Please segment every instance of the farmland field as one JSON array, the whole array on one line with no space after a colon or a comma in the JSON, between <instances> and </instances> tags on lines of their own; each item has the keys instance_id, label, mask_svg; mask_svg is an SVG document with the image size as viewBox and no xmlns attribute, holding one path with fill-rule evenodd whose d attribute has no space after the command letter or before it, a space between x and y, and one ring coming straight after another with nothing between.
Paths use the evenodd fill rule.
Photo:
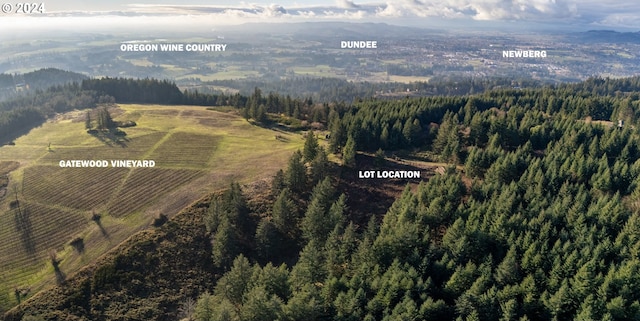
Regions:
<instances>
[{"instance_id":1,"label":"farmland field","mask_svg":"<svg viewBox=\"0 0 640 321\"><path fill-rule=\"evenodd\" d=\"M174 189L179 186L188 182L201 175L202 173L196 170L178 169L144 168L138 168L132 170L123 187L117 194L110 203L108 213L115 217L121 217L141 208L166 192Z\"/></svg>"},{"instance_id":2,"label":"farmland field","mask_svg":"<svg viewBox=\"0 0 640 321\"><path fill-rule=\"evenodd\" d=\"M162 159L162 166L175 166L179 168L191 167L198 168L206 167L218 144L221 138L216 136L195 134L190 133L178 132L169 137L159 146L155 150L151 155L149 159Z\"/></svg>"},{"instance_id":3,"label":"farmland field","mask_svg":"<svg viewBox=\"0 0 640 321\"><path fill-rule=\"evenodd\" d=\"M47 165L45 166L38 165L25 168L23 180L24 184L24 188L23 192L24 198L46 204L59 204L63 206L75 209L89 211L97 208L108 199L113 191L123 179L127 173L127 169L123 168L60 168L59 166ZM62 183L59 182L64 182L65 189L52 193L52 187Z\"/></svg>"},{"instance_id":4,"label":"farmland field","mask_svg":"<svg viewBox=\"0 0 640 321\"><path fill-rule=\"evenodd\" d=\"M252 125L228 108L209 110L203 107L146 105L121 105L111 110L116 120L135 120L138 126L121 129L127 134L119 141L86 133L84 119L85 111L76 111L61 115L15 141L16 145L0 147L0 177L5 177L5 187L0 196L0 308L7 308L18 303L13 290L21 290L27 297L46 287L57 283L50 255L54 254L64 278L69 276L136 232L149 227L153 219L160 213L170 216L210 192L224 188L233 180L245 183L269 177L285 165L292 152L302 147L303 139L299 133L277 133L285 140L276 140L274 131ZM60 160L107 160L110 166L103 168L72 168L59 166ZM111 167L110 160L153 160L156 166L148 168ZM85 248L78 249L70 245L71 240L81 238Z\"/></svg>"}]
</instances>

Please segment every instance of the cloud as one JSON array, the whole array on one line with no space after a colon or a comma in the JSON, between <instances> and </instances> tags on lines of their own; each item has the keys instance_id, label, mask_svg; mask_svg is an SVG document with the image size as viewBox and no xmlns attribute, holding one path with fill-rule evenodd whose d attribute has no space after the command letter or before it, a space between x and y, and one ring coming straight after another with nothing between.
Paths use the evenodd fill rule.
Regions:
<instances>
[{"instance_id":1,"label":"cloud","mask_svg":"<svg viewBox=\"0 0 640 321\"><path fill-rule=\"evenodd\" d=\"M515 19L530 20L550 20L564 18L570 18L576 16L576 5L565 0L450 0L446 1L428 0L423 1L413 0L401 0L388 2L379 6L376 15L383 17L408 17L412 16L423 17L435 16L449 18L467 17L477 20L511 20Z\"/></svg>"},{"instance_id":2,"label":"cloud","mask_svg":"<svg viewBox=\"0 0 640 321\"><path fill-rule=\"evenodd\" d=\"M352 9L356 9L360 7L352 1L348 0L337 0L336 3L336 5L340 8Z\"/></svg>"},{"instance_id":3,"label":"cloud","mask_svg":"<svg viewBox=\"0 0 640 321\"><path fill-rule=\"evenodd\" d=\"M617 13L615 14L610 14L605 16L601 19L590 24L599 27L609 27L630 28L634 29L640 27L640 16L634 13L630 14L622 13Z\"/></svg>"},{"instance_id":4,"label":"cloud","mask_svg":"<svg viewBox=\"0 0 640 321\"><path fill-rule=\"evenodd\" d=\"M279 16L287 14L287 10L283 7L279 5L273 4L266 7L265 8L264 12L266 16L272 17Z\"/></svg>"},{"instance_id":5,"label":"cloud","mask_svg":"<svg viewBox=\"0 0 640 321\"><path fill-rule=\"evenodd\" d=\"M569 2L561 0L489 0L485 1L470 1L469 7L476 11L476 15L473 16L474 19L483 20L507 20L511 19L534 20L554 20L570 18L574 18L576 14L574 7Z\"/></svg>"},{"instance_id":6,"label":"cloud","mask_svg":"<svg viewBox=\"0 0 640 321\"><path fill-rule=\"evenodd\" d=\"M506 23L521 22L533 22L569 24L588 26L640 27L640 5L632 0L619 0L612 3L604 3L594 0L378 0L386 2L370 3L356 3L352 0L334 0L334 5L298 6L285 6L277 4L264 5L241 2L235 6L206 5L133 4L126 6L124 10L103 12L79 11L72 12L68 11L50 12L36 19L24 18L20 24L28 28L32 21L47 21L65 25L80 26L70 20L77 18L92 18L102 22L96 25L108 25L108 20L120 25L156 24L161 28L167 25L175 26L183 23L213 25L236 24L248 22L286 22L347 20L396 22L400 24L408 18L425 18L425 23L432 17L490 21L501 21ZM8 19L2 19L0 26L15 27ZM85 20L77 20L92 25ZM38 25L47 25L43 22Z\"/></svg>"}]
</instances>

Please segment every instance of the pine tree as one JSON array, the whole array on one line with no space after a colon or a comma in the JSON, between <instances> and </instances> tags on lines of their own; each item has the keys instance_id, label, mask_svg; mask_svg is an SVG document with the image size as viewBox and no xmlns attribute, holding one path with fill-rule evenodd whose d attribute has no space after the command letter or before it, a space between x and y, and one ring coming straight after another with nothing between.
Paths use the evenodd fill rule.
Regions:
<instances>
[{"instance_id":1,"label":"pine tree","mask_svg":"<svg viewBox=\"0 0 640 321\"><path fill-rule=\"evenodd\" d=\"M195 312L194 314L196 319L199 321L214 321L214 296L206 292L200 296L197 302Z\"/></svg>"},{"instance_id":2,"label":"pine tree","mask_svg":"<svg viewBox=\"0 0 640 321\"><path fill-rule=\"evenodd\" d=\"M505 303L501 304L502 316L499 321L515 321L517 318L518 305L516 300L515 299L511 299Z\"/></svg>"},{"instance_id":3,"label":"pine tree","mask_svg":"<svg viewBox=\"0 0 640 321\"><path fill-rule=\"evenodd\" d=\"M352 136L349 136L347 140L346 144L343 150L343 165L350 167L352 167L356 165L356 159L355 161L356 151L356 146L355 141Z\"/></svg>"},{"instance_id":4,"label":"pine tree","mask_svg":"<svg viewBox=\"0 0 640 321\"><path fill-rule=\"evenodd\" d=\"M234 257L240 253L240 246L236 231L229 221L228 217L222 217L215 233L212 238L213 247L212 250L212 258L215 266L225 268L223 267L228 267Z\"/></svg>"},{"instance_id":5,"label":"pine tree","mask_svg":"<svg viewBox=\"0 0 640 321\"><path fill-rule=\"evenodd\" d=\"M229 300L234 306L238 307L242 305L243 301L244 295L249 289L251 284L250 283L252 276L254 270L247 258L242 255L238 255L233 261L233 263L229 271L223 275L223 277L218 280L214 292L215 296Z\"/></svg>"},{"instance_id":6,"label":"pine tree","mask_svg":"<svg viewBox=\"0 0 640 321\"><path fill-rule=\"evenodd\" d=\"M406 142L408 146L414 145L415 146L419 145L419 140L422 128L421 129L420 123L418 119L407 119L407 120L403 127L403 135Z\"/></svg>"},{"instance_id":7,"label":"pine tree","mask_svg":"<svg viewBox=\"0 0 640 321\"><path fill-rule=\"evenodd\" d=\"M381 147L386 149L389 145L389 141L390 137L389 128L388 124L384 123L382 131L380 135L380 139L379 139Z\"/></svg>"},{"instance_id":8,"label":"pine tree","mask_svg":"<svg viewBox=\"0 0 640 321\"><path fill-rule=\"evenodd\" d=\"M261 269L255 269L252 279L252 283L254 287L263 287L267 293L276 295L279 298L284 301L289 299L291 295L291 290L289 284L289 279L290 275L289 268L284 263L276 267L270 261Z\"/></svg>"},{"instance_id":9,"label":"pine tree","mask_svg":"<svg viewBox=\"0 0 640 321\"><path fill-rule=\"evenodd\" d=\"M313 131L309 131L306 137L303 151L303 155L305 162L311 162L316 156L320 147L314 132Z\"/></svg>"},{"instance_id":10,"label":"pine tree","mask_svg":"<svg viewBox=\"0 0 640 321\"><path fill-rule=\"evenodd\" d=\"M92 123L91 114L88 110L86 113L85 126L85 127L87 130L91 130L93 126Z\"/></svg>"},{"instance_id":11,"label":"pine tree","mask_svg":"<svg viewBox=\"0 0 640 321\"><path fill-rule=\"evenodd\" d=\"M346 131L339 118L337 114L335 114L335 117L330 124L329 128L331 132L329 142L329 150L332 154L338 152L339 148L345 141Z\"/></svg>"},{"instance_id":12,"label":"pine tree","mask_svg":"<svg viewBox=\"0 0 640 321\"><path fill-rule=\"evenodd\" d=\"M292 269L291 276L291 285L294 290L298 290L302 289L307 285L312 285L318 282L323 282L325 279L326 273L322 248L313 240L311 240L300 253L300 256L298 261Z\"/></svg>"},{"instance_id":13,"label":"pine tree","mask_svg":"<svg viewBox=\"0 0 640 321\"><path fill-rule=\"evenodd\" d=\"M241 109L241 115L244 119L249 120L252 116L251 110L249 104Z\"/></svg>"},{"instance_id":14,"label":"pine tree","mask_svg":"<svg viewBox=\"0 0 640 321\"><path fill-rule=\"evenodd\" d=\"M283 189L286 188L285 175L284 171L280 168L276 173L272 181L271 186L271 194L274 198L275 197L279 196Z\"/></svg>"},{"instance_id":15,"label":"pine tree","mask_svg":"<svg viewBox=\"0 0 640 321\"><path fill-rule=\"evenodd\" d=\"M229 188L221 195L212 198L206 215L204 219L207 231L212 234L211 238L213 243L212 256L215 265L219 267L225 267L229 265L232 259L242 251L242 247L239 241L249 229L250 222L249 217L249 211L246 200L238 183L232 182Z\"/></svg>"},{"instance_id":16,"label":"pine tree","mask_svg":"<svg viewBox=\"0 0 640 321\"><path fill-rule=\"evenodd\" d=\"M307 183L306 167L305 166L302 159L303 158L301 153L298 149L292 156L289 161L287 169L285 173L285 177L287 185L292 191L299 193L303 191Z\"/></svg>"},{"instance_id":17,"label":"pine tree","mask_svg":"<svg viewBox=\"0 0 640 321\"><path fill-rule=\"evenodd\" d=\"M488 127L483 120L482 114L474 114L471 120L470 126L469 143L475 145L479 147L484 147L488 141L488 137L487 135L488 131Z\"/></svg>"},{"instance_id":18,"label":"pine tree","mask_svg":"<svg viewBox=\"0 0 640 321\"><path fill-rule=\"evenodd\" d=\"M289 189L284 188L274 203L272 211L273 223L278 230L289 237L294 238L297 234L298 219L297 211L293 202L291 193Z\"/></svg>"},{"instance_id":19,"label":"pine tree","mask_svg":"<svg viewBox=\"0 0 640 321\"><path fill-rule=\"evenodd\" d=\"M318 245L322 246L328 235L334 227L335 223L334 220L328 217L334 191L329 178L327 177L314 187L310 203L302 220L302 230L304 238L308 240L315 240ZM335 210L337 213L338 209Z\"/></svg>"},{"instance_id":20,"label":"pine tree","mask_svg":"<svg viewBox=\"0 0 640 321\"><path fill-rule=\"evenodd\" d=\"M496 269L495 274L495 278L498 283L502 285L511 284L519 280L519 270L518 263L515 246L512 246L503 260Z\"/></svg>"},{"instance_id":21,"label":"pine tree","mask_svg":"<svg viewBox=\"0 0 640 321\"><path fill-rule=\"evenodd\" d=\"M443 120L438 129L436 137L433 143L433 150L437 153L442 153L442 152L448 144L451 136L451 132L457 132L457 118L454 119L454 115L448 112L444 117Z\"/></svg>"},{"instance_id":22,"label":"pine tree","mask_svg":"<svg viewBox=\"0 0 640 321\"><path fill-rule=\"evenodd\" d=\"M301 114L300 113L300 109L298 105L296 104L294 107L292 115L292 117L296 119L300 119Z\"/></svg>"},{"instance_id":23,"label":"pine tree","mask_svg":"<svg viewBox=\"0 0 640 321\"><path fill-rule=\"evenodd\" d=\"M328 172L329 162L327 154L323 147L319 147L318 151L315 157L311 163L311 175L312 183L316 183L320 181L327 176Z\"/></svg>"},{"instance_id":24,"label":"pine tree","mask_svg":"<svg viewBox=\"0 0 640 321\"><path fill-rule=\"evenodd\" d=\"M596 268L597 264L594 260L590 260L580 267L576 273L572 281L572 290L576 297L576 300L582 300L584 299L595 291L600 278L596 276Z\"/></svg>"},{"instance_id":25,"label":"pine tree","mask_svg":"<svg viewBox=\"0 0 640 321\"><path fill-rule=\"evenodd\" d=\"M282 301L276 296L267 292L263 287L259 286L251 289L245 296L244 303L242 307L242 311L239 318L244 321L269 321L278 320L282 312Z\"/></svg>"},{"instance_id":26,"label":"pine tree","mask_svg":"<svg viewBox=\"0 0 640 321\"><path fill-rule=\"evenodd\" d=\"M98 129L104 130L113 128L116 126L115 125L111 116L109 112L106 107L104 107L99 110L98 117Z\"/></svg>"},{"instance_id":27,"label":"pine tree","mask_svg":"<svg viewBox=\"0 0 640 321\"><path fill-rule=\"evenodd\" d=\"M469 153L465 162L465 172L467 176L472 177L478 177L482 176L483 172L482 161L482 157L483 151L479 150L478 148L472 147Z\"/></svg>"},{"instance_id":28,"label":"pine tree","mask_svg":"<svg viewBox=\"0 0 640 321\"><path fill-rule=\"evenodd\" d=\"M412 123L411 119L407 118L406 122L404 124L402 132L405 144L406 146L410 146L414 143L412 139Z\"/></svg>"},{"instance_id":29,"label":"pine tree","mask_svg":"<svg viewBox=\"0 0 640 321\"><path fill-rule=\"evenodd\" d=\"M345 213L347 209L346 204L346 194L341 194L335 202L331 206L329 210L326 225L327 223L327 233L330 232L329 228L334 229L336 225L345 225L346 214Z\"/></svg>"},{"instance_id":30,"label":"pine tree","mask_svg":"<svg viewBox=\"0 0 640 321\"><path fill-rule=\"evenodd\" d=\"M272 259L274 255L281 253L281 246L284 240L281 233L272 221L266 218L262 218L257 226L255 236L256 248L261 258L267 261Z\"/></svg>"},{"instance_id":31,"label":"pine tree","mask_svg":"<svg viewBox=\"0 0 640 321\"><path fill-rule=\"evenodd\" d=\"M260 105L257 109L256 112L255 117L254 117L256 121L257 122L261 124L265 124L267 121L268 120L265 107L264 105Z\"/></svg>"},{"instance_id":32,"label":"pine tree","mask_svg":"<svg viewBox=\"0 0 640 321\"><path fill-rule=\"evenodd\" d=\"M287 316L286 320L307 321L316 321L323 320L324 309L324 305L318 289L315 284L308 283L304 283L301 287L295 291L285 307L285 315Z\"/></svg>"},{"instance_id":33,"label":"pine tree","mask_svg":"<svg viewBox=\"0 0 640 321\"><path fill-rule=\"evenodd\" d=\"M568 283L567 279L564 279L558 291L549 298L547 305L555 321L556 320L566 320L571 315L575 312L575 303L572 291Z\"/></svg>"}]
</instances>

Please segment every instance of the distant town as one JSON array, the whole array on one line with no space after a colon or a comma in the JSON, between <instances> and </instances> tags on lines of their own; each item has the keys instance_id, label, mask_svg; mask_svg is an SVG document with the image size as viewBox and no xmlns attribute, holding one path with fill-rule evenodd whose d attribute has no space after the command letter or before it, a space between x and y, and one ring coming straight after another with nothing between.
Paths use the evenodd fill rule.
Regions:
<instances>
[{"instance_id":1,"label":"distant town","mask_svg":"<svg viewBox=\"0 0 640 321\"><path fill-rule=\"evenodd\" d=\"M382 24L319 23L315 24L300 24L226 27L213 33L197 33L149 36L145 38L126 36L120 34L64 35L51 39L17 40L0 44L0 49L7 54L0 58L0 73L23 73L45 67L77 71L89 76L125 77L171 79L183 88L212 85L210 89L233 91L239 88L219 86L219 81L236 80L257 80L270 81L295 78L300 76L334 78L357 82L389 82L404 83L502 77L507 78L525 78L544 83L575 82L596 75L603 77L628 77L640 73L640 37L635 33L621 33L609 31L546 34L464 33L393 26ZM152 47L177 45L194 49L140 51L131 49L143 46ZM224 50L205 50L204 44L224 39ZM0 83L0 88L20 90L29 83Z\"/></svg>"}]
</instances>

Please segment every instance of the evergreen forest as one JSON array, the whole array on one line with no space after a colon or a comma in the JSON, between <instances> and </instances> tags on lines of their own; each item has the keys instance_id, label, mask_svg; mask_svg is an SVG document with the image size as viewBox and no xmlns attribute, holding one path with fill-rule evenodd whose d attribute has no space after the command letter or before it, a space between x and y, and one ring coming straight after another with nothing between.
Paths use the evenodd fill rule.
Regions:
<instances>
[{"instance_id":1,"label":"evergreen forest","mask_svg":"<svg viewBox=\"0 0 640 321\"><path fill-rule=\"evenodd\" d=\"M640 226L638 177L640 170L637 121L639 109L638 79L591 79L583 83L564 85L552 88L490 91L476 96L409 98L395 101L363 100L344 110L330 110L331 150L347 154L347 149L420 152L451 167L413 189L407 187L383 216L371 216L368 225L354 222L342 192L336 189L338 177L300 179L304 163L311 172L318 166L295 154L280 178L274 180L275 201L258 222L248 223L239 187L210 203L207 228L212 238L214 264L226 270L213 289L199 296L194 315L196 320L640 320ZM352 166L358 170L358 156Z\"/></svg>"}]
</instances>

